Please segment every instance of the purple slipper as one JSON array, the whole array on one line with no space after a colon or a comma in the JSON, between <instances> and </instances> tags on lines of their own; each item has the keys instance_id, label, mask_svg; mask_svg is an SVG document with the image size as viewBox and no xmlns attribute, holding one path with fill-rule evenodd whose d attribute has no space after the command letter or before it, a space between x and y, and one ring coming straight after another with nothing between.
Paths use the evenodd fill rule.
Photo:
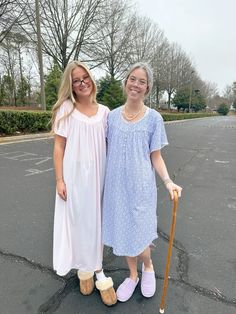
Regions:
<instances>
[{"instance_id":1,"label":"purple slipper","mask_svg":"<svg viewBox=\"0 0 236 314\"><path fill-rule=\"evenodd\" d=\"M119 286L116 292L117 298L118 300L122 302L127 302L125 301L129 300L133 293L139 281L139 278L135 281L129 278L126 278L123 283Z\"/></svg>"},{"instance_id":2,"label":"purple slipper","mask_svg":"<svg viewBox=\"0 0 236 314\"><path fill-rule=\"evenodd\" d=\"M144 264L142 264L142 270L141 287L141 291L143 296L148 298L152 297L155 293L156 289L156 285L155 272L153 271L144 271Z\"/></svg>"}]
</instances>

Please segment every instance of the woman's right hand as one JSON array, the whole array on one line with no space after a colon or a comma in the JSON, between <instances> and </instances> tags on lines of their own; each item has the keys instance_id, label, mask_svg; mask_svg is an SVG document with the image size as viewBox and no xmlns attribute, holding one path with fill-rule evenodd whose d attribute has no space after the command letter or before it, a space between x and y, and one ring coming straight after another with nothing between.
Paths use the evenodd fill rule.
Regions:
<instances>
[{"instance_id":1,"label":"woman's right hand","mask_svg":"<svg viewBox=\"0 0 236 314\"><path fill-rule=\"evenodd\" d=\"M64 181L62 180L64 179L61 179L57 181L56 185L56 189L58 194L61 198L62 199L65 201L67 200L67 194L66 185Z\"/></svg>"},{"instance_id":2,"label":"woman's right hand","mask_svg":"<svg viewBox=\"0 0 236 314\"><path fill-rule=\"evenodd\" d=\"M165 184L166 188L169 192L171 200L175 199L174 198L174 191L177 191L178 195L178 197L181 197L182 187L177 185L178 184L175 184L172 180L168 179L170 180L166 183Z\"/></svg>"}]
</instances>

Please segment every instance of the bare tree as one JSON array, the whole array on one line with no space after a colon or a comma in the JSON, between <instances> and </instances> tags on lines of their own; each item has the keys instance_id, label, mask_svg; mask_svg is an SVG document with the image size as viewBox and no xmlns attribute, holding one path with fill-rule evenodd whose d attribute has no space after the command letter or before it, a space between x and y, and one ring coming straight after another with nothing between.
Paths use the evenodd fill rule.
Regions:
<instances>
[{"instance_id":1,"label":"bare tree","mask_svg":"<svg viewBox=\"0 0 236 314\"><path fill-rule=\"evenodd\" d=\"M228 106L230 106L230 102L231 103L229 99L221 96L218 94L217 94L213 96L211 100L210 109L215 110L217 110L219 106L223 103L227 105Z\"/></svg>"},{"instance_id":2,"label":"bare tree","mask_svg":"<svg viewBox=\"0 0 236 314\"><path fill-rule=\"evenodd\" d=\"M14 32L20 26L18 25L23 25L27 22L26 21L24 13L25 13L26 6L24 5L19 6L20 2L22 1L12 0L0 0L0 44L1 44L3 40L7 37L10 32Z\"/></svg>"},{"instance_id":3,"label":"bare tree","mask_svg":"<svg viewBox=\"0 0 236 314\"><path fill-rule=\"evenodd\" d=\"M110 76L117 79L121 78L129 63L130 56L133 51L132 43L130 39L135 25L135 16L132 14L130 5L128 5L128 1L124 0L106 0L106 5L100 17L101 17L94 26L95 30L95 36L93 36L86 46L84 51L87 55L89 60L100 65Z\"/></svg>"},{"instance_id":4,"label":"bare tree","mask_svg":"<svg viewBox=\"0 0 236 314\"><path fill-rule=\"evenodd\" d=\"M163 81L165 89L168 95L168 109L170 109L171 100L172 94L179 89L189 84L190 92L191 93L192 86L194 79L195 69L191 61L186 54L178 44L174 43L169 46L169 49L164 62L164 67L163 67L165 71L164 76L164 81Z\"/></svg>"},{"instance_id":5,"label":"bare tree","mask_svg":"<svg viewBox=\"0 0 236 314\"><path fill-rule=\"evenodd\" d=\"M227 98L228 99L232 99L233 97L233 95L232 86L228 85L226 85L223 91L223 97Z\"/></svg>"},{"instance_id":6,"label":"bare tree","mask_svg":"<svg viewBox=\"0 0 236 314\"><path fill-rule=\"evenodd\" d=\"M84 44L94 34L91 34L92 26L94 22L100 15L99 11L103 8L104 0L79 0L75 1L69 0L49 0L51 1L41 0L40 3L41 28L42 38L42 44L43 52L57 63L63 71L69 61L74 59L78 59L81 53L81 50ZM25 29L32 40L36 43L36 32L34 19L35 15L34 5L31 5L27 14L30 22L31 28Z\"/></svg>"},{"instance_id":7,"label":"bare tree","mask_svg":"<svg viewBox=\"0 0 236 314\"><path fill-rule=\"evenodd\" d=\"M168 109L170 109L171 99L172 94L173 94L178 87L178 64L181 52L181 48L175 43L176 44L171 44L169 47L168 52L164 61L164 71L165 69L164 76L164 86L166 91L168 95Z\"/></svg>"},{"instance_id":8,"label":"bare tree","mask_svg":"<svg viewBox=\"0 0 236 314\"><path fill-rule=\"evenodd\" d=\"M235 102L236 98L236 82L235 80L232 84L232 88L231 86L232 89L233 99Z\"/></svg>"},{"instance_id":9,"label":"bare tree","mask_svg":"<svg viewBox=\"0 0 236 314\"><path fill-rule=\"evenodd\" d=\"M194 82L196 83L197 81L198 75L192 62L185 52L181 49L180 49L178 53L176 68L177 77L176 80L177 86L177 90L186 86Z\"/></svg>"},{"instance_id":10,"label":"bare tree","mask_svg":"<svg viewBox=\"0 0 236 314\"><path fill-rule=\"evenodd\" d=\"M214 106L213 100L218 93L218 91L217 84L212 82L203 82L202 80L202 90L200 86L200 88L203 92L202 93L205 97L206 99L206 103L207 107L213 109L212 107ZM226 96L225 98L227 98Z\"/></svg>"},{"instance_id":11,"label":"bare tree","mask_svg":"<svg viewBox=\"0 0 236 314\"><path fill-rule=\"evenodd\" d=\"M123 0L80 0L76 1L70 0L40 0L40 9L42 41L44 56L44 68L47 57L50 62L56 62L63 71L69 60L79 59L88 63L90 67L98 67L104 70L113 78L120 79L130 64L141 60L151 63L154 71L154 85L150 101L156 104L164 91L168 92L168 104L170 108L171 96L179 89L188 86L192 83L194 89L207 90L196 71L190 59L178 44L170 44L161 29L147 17L141 17L134 13L133 1ZM16 3L20 9L23 22L26 15L30 23L27 27L24 23L22 28L30 38L35 50L37 41L35 22L35 0L0 0L0 18L1 16L1 5L7 3L12 5ZM0 31L0 39L3 32Z\"/></svg>"},{"instance_id":12,"label":"bare tree","mask_svg":"<svg viewBox=\"0 0 236 314\"><path fill-rule=\"evenodd\" d=\"M129 41L133 48L132 53L129 57L131 64L140 61L150 61L153 57L154 52L156 46L160 45L161 40L162 42L163 33L160 29L157 24L153 23L153 22L150 18L143 16L136 16L134 22L133 29L132 33L129 33L130 39Z\"/></svg>"},{"instance_id":13,"label":"bare tree","mask_svg":"<svg viewBox=\"0 0 236 314\"><path fill-rule=\"evenodd\" d=\"M156 40L155 39L153 44L154 48L154 52L151 61L154 76L153 89L152 96L154 100L155 106L155 107L159 107L159 102L161 94L165 91L165 78L166 68L165 70L166 62L166 58L168 54L170 44L169 43L164 35L164 33L162 33Z\"/></svg>"},{"instance_id":14,"label":"bare tree","mask_svg":"<svg viewBox=\"0 0 236 314\"><path fill-rule=\"evenodd\" d=\"M9 37L5 37L4 41L1 46L2 50L1 60L1 64L3 68L4 73L3 77L5 77L8 86L8 90L7 101L9 105L16 105L16 80L17 72L16 68L17 64L17 55L13 53L14 49L11 39Z\"/></svg>"},{"instance_id":15,"label":"bare tree","mask_svg":"<svg viewBox=\"0 0 236 314\"><path fill-rule=\"evenodd\" d=\"M17 32L9 32L2 42L0 48L0 59L1 67L0 72L2 77L5 78L5 90L9 91L9 94L5 100L6 105L17 105L19 100L20 102L19 96L27 84L28 88L30 88L30 83L27 78L25 74L26 64L28 60L27 53L29 46L28 38L24 34ZM32 63L31 61L28 67L32 67ZM32 56L32 53L29 54Z\"/></svg>"}]
</instances>

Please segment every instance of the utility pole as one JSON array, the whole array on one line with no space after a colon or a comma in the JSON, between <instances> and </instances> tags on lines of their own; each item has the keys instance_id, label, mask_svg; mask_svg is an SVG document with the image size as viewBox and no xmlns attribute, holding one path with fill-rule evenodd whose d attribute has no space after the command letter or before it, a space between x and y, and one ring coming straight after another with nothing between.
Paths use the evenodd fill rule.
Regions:
<instances>
[{"instance_id":1,"label":"utility pole","mask_svg":"<svg viewBox=\"0 0 236 314\"><path fill-rule=\"evenodd\" d=\"M40 25L39 6L39 0L35 0L35 4L36 20L37 38L37 45L38 59L40 78L40 92L42 108L44 110L46 110L45 90L44 83L43 63L42 50L41 31Z\"/></svg>"}]
</instances>

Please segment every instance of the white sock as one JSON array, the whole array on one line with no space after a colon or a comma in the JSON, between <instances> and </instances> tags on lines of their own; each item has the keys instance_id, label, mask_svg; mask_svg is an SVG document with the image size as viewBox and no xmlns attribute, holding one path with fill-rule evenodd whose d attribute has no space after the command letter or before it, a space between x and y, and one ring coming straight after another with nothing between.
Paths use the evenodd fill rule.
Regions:
<instances>
[{"instance_id":1,"label":"white sock","mask_svg":"<svg viewBox=\"0 0 236 314\"><path fill-rule=\"evenodd\" d=\"M104 273L103 270L103 269L99 272L95 272L96 277L98 281L101 281L107 279L107 278Z\"/></svg>"}]
</instances>

